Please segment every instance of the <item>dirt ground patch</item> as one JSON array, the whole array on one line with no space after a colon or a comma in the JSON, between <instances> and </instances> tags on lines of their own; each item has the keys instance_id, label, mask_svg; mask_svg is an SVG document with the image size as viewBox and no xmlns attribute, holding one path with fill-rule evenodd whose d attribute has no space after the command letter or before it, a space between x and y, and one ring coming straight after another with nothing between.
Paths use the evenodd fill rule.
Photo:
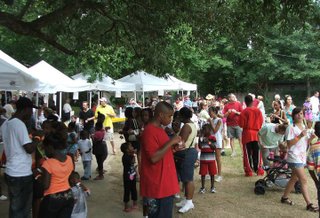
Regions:
<instances>
[{"instance_id":1,"label":"dirt ground patch","mask_svg":"<svg viewBox=\"0 0 320 218\"><path fill-rule=\"evenodd\" d=\"M253 191L254 183L261 177L255 176L249 178L244 176L241 156L230 158L230 148L227 152L227 156L223 157L223 182L215 184L217 193L213 194L208 192L204 194L199 194L198 191L200 187L200 178L198 174L198 169L195 170L195 181L196 191L194 197L194 202L195 208L186 214L179 214L176 207L174 217L177 218L183 217L188 218L201 217L205 218L210 217L221 217L225 218L244 217L248 218L253 217L305 217L307 218L318 217L318 214L306 211L305 208L305 203L301 194L293 194L289 197L297 204L293 206L284 205L280 203L283 190L279 188L274 188L267 190L265 195L261 196L255 195ZM123 193L122 180L122 173L121 154L118 148L118 153L115 155L109 155L105 165L107 170L104 181L86 181L83 183L91 189L91 196L87 199L89 212L88 217L97 218L101 218L108 217L112 218L129 217L135 218L142 217L142 206L137 210L130 213L126 213L122 211L123 207L122 198ZM0 201L0 217L8 217L8 201ZM315 186L309 176L309 189L313 203L317 201ZM82 162L76 163L76 170L82 174ZM116 144L120 145L122 141L116 134ZM6 195L6 188L3 182L3 175L1 172L1 180ZM207 179L206 184L207 190L210 186L210 181ZM94 159L92 169L96 169L96 163ZM240 148L237 153L240 154Z\"/></svg>"}]
</instances>

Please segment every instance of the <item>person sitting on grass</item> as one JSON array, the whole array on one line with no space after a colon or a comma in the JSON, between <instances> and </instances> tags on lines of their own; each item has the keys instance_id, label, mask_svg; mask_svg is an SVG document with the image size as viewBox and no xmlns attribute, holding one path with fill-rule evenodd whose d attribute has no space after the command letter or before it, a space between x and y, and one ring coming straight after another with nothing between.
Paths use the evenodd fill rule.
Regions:
<instances>
[{"instance_id":1,"label":"person sitting on grass","mask_svg":"<svg viewBox=\"0 0 320 218\"><path fill-rule=\"evenodd\" d=\"M123 169L123 175L124 195L123 200L125 205L124 210L125 212L129 212L133 209L137 209L137 196L136 179L137 175L134 164L135 164L135 150L130 142L126 142L128 143L123 143L120 148L123 153L122 159ZM133 204L131 208L129 205L129 200L131 194L131 199L133 200Z\"/></svg>"},{"instance_id":2,"label":"person sitting on grass","mask_svg":"<svg viewBox=\"0 0 320 218\"><path fill-rule=\"evenodd\" d=\"M200 170L199 174L201 175L201 187L199 191L199 193L204 194L205 192L205 178L208 173L209 173L211 180L211 187L210 192L215 194L216 190L214 186L214 175L218 174L217 173L217 170L215 158L215 145L216 141L215 137L211 135L211 125L209 124L205 124L202 128L200 138L199 136L199 141L198 145L201 150L200 161Z\"/></svg>"}]
</instances>

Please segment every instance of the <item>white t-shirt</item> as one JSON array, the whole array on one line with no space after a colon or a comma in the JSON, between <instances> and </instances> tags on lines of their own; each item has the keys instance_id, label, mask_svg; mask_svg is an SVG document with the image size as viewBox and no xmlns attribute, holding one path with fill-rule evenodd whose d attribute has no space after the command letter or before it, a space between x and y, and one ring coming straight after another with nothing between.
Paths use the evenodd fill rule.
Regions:
<instances>
[{"instance_id":1,"label":"white t-shirt","mask_svg":"<svg viewBox=\"0 0 320 218\"><path fill-rule=\"evenodd\" d=\"M222 119L220 118L215 118L217 119L212 119L213 123L213 125L214 129L217 125L220 120L220 125L218 131L214 134L213 135L215 136L216 140L216 148L222 148L222 138L223 140L222 134L222 130L223 126Z\"/></svg>"},{"instance_id":2,"label":"white t-shirt","mask_svg":"<svg viewBox=\"0 0 320 218\"><path fill-rule=\"evenodd\" d=\"M319 111L319 98L314 96L313 95L310 99L310 102L312 106L312 112L314 113L318 113Z\"/></svg>"},{"instance_id":3,"label":"white t-shirt","mask_svg":"<svg viewBox=\"0 0 320 218\"><path fill-rule=\"evenodd\" d=\"M72 111L72 108L70 104L69 103L65 103L63 106L63 109L64 113L68 113Z\"/></svg>"},{"instance_id":4,"label":"white t-shirt","mask_svg":"<svg viewBox=\"0 0 320 218\"><path fill-rule=\"evenodd\" d=\"M91 148L92 150L92 145L90 140L89 139L85 139L85 140L80 139L79 141L78 139L78 146L80 150L81 154L82 161L91 161L92 159L92 151L88 152ZM86 153L87 152L89 153Z\"/></svg>"},{"instance_id":5,"label":"white t-shirt","mask_svg":"<svg viewBox=\"0 0 320 218\"><path fill-rule=\"evenodd\" d=\"M306 164L306 151L308 142L308 138L307 136L303 136L298 142L289 149L288 154L287 162L290 163L299 163ZM287 135L286 139L289 140L291 140L298 136L302 131L296 126L290 125L287 129L286 135Z\"/></svg>"},{"instance_id":6,"label":"white t-shirt","mask_svg":"<svg viewBox=\"0 0 320 218\"><path fill-rule=\"evenodd\" d=\"M7 160L6 166L5 173L13 177L19 177L32 175L31 167L32 163L32 159L31 155L26 152L23 146L24 145L32 142L29 137L27 129L24 123L20 119L14 118L4 122L1 128L6 156Z\"/></svg>"}]
</instances>

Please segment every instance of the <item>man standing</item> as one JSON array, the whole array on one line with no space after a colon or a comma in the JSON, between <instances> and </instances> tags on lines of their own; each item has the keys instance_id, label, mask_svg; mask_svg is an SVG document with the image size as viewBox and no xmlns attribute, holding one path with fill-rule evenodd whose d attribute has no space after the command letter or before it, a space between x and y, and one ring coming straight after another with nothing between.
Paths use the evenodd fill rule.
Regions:
<instances>
[{"instance_id":1,"label":"man standing","mask_svg":"<svg viewBox=\"0 0 320 218\"><path fill-rule=\"evenodd\" d=\"M40 142L40 137L35 135L33 143L28 134L26 123L30 123L31 118L34 107L30 99L21 96L16 103L16 111L12 118L4 122L1 127L5 151L7 159L5 173L5 178L8 188L10 202L9 211L9 217L29 217L31 209L33 188L33 180L31 168L32 160L31 154L35 149L36 145Z\"/></svg>"},{"instance_id":2,"label":"man standing","mask_svg":"<svg viewBox=\"0 0 320 218\"><path fill-rule=\"evenodd\" d=\"M7 103L9 104L4 105L3 109L7 110L6 111L5 116L7 119L10 119L14 113L15 111L16 105L15 101L12 100Z\"/></svg>"},{"instance_id":3,"label":"man standing","mask_svg":"<svg viewBox=\"0 0 320 218\"><path fill-rule=\"evenodd\" d=\"M86 130L89 134L93 134L94 132L94 120L95 116L93 111L88 107L88 103L87 101L83 101L82 104L82 109L79 113L79 117L80 121L83 125L85 131Z\"/></svg>"},{"instance_id":4,"label":"man standing","mask_svg":"<svg viewBox=\"0 0 320 218\"><path fill-rule=\"evenodd\" d=\"M65 104L63 105L63 109L62 120L63 122L70 121L72 108L70 104L70 100L71 99L67 98Z\"/></svg>"},{"instance_id":5,"label":"man standing","mask_svg":"<svg viewBox=\"0 0 320 218\"><path fill-rule=\"evenodd\" d=\"M312 110L313 120L314 122L319 121L319 105L320 107L319 98L319 92L317 91L315 91L313 96L310 98L310 102L312 106Z\"/></svg>"},{"instance_id":6,"label":"man standing","mask_svg":"<svg viewBox=\"0 0 320 218\"><path fill-rule=\"evenodd\" d=\"M238 139L241 148L242 150L241 137L241 133L242 131L240 126L239 125L239 120L240 114L242 111L242 107L241 103L237 100L235 95L231 93L228 96L229 102L225 106L223 110L224 117L228 118L226 122L227 126L227 135L229 139L230 137L230 144L232 151L231 157L232 155L232 157L236 155L236 152L234 148L234 138Z\"/></svg>"},{"instance_id":7,"label":"man standing","mask_svg":"<svg viewBox=\"0 0 320 218\"><path fill-rule=\"evenodd\" d=\"M100 104L97 108L95 112L95 118L97 119L99 113L105 116L105 118L103 123L103 127L105 127L106 131L107 141L110 141L112 148L113 154L117 153L116 152L115 149L115 145L113 139L114 138L113 134L114 132L113 127L112 118L116 116L116 115L113 109L110 105L107 104L107 99L104 97L103 96L100 100Z\"/></svg>"},{"instance_id":8,"label":"man standing","mask_svg":"<svg viewBox=\"0 0 320 218\"><path fill-rule=\"evenodd\" d=\"M140 186L141 194L144 198L144 207L148 208L148 213L149 217L168 218L172 217L174 194L179 193L179 188L176 170L173 156L172 147L181 141L180 136L175 136L170 140L162 126L166 126L171 123L171 121L173 114L173 109L171 105L166 102L160 102L156 105L154 118L145 128L142 134L141 139L142 146L141 147L141 175Z\"/></svg>"},{"instance_id":9,"label":"man standing","mask_svg":"<svg viewBox=\"0 0 320 218\"><path fill-rule=\"evenodd\" d=\"M241 112L239 122L239 126L243 128L242 136L243 152L243 161L245 176L252 176L252 170L259 175L263 175L264 173L263 169L261 168L261 164L259 148L258 141L258 133L263 123L263 119L261 111L257 108L253 106L253 99L251 95L247 95L245 98L245 104L248 107Z\"/></svg>"}]
</instances>

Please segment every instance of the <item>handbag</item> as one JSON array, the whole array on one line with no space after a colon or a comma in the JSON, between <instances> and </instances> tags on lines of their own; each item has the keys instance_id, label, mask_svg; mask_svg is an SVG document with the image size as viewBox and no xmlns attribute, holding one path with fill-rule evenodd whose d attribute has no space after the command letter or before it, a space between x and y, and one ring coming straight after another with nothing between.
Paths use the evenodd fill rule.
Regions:
<instances>
[{"instance_id":1,"label":"handbag","mask_svg":"<svg viewBox=\"0 0 320 218\"><path fill-rule=\"evenodd\" d=\"M137 137L139 134L139 128L136 120L134 119L132 120L133 122L134 127L133 134L130 134L128 137L128 141L137 141Z\"/></svg>"}]
</instances>

